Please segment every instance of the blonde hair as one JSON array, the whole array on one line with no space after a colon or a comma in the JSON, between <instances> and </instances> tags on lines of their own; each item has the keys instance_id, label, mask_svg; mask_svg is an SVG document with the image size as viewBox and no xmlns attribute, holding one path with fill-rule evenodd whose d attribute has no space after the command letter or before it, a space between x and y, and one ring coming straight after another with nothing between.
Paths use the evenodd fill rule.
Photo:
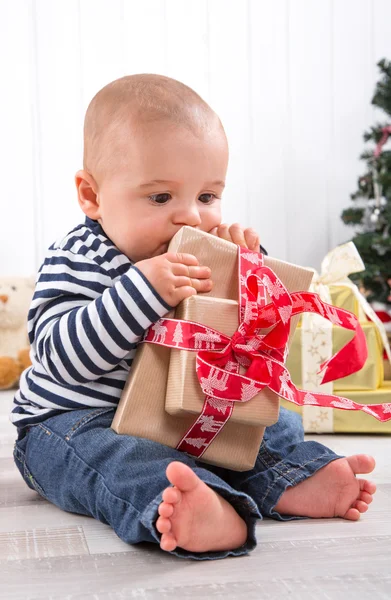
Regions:
<instances>
[{"instance_id":1,"label":"blonde hair","mask_svg":"<svg viewBox=\"0 0 391 600\"><path fill-rule=\"evenodd\" d=\"M121 127L130 127L130 132L141 125L163 120L187 128L196 136L219 127L225 135L223 127L218 117L211 108L196 92L186 85L174 79L165 76L153 74L136 74L117 79L103 87L92 99L86 111L84 126L84 145L83 168L96 177L105 169L120 159L116 142L116 135Z\"/></svg>"}]
</instances>

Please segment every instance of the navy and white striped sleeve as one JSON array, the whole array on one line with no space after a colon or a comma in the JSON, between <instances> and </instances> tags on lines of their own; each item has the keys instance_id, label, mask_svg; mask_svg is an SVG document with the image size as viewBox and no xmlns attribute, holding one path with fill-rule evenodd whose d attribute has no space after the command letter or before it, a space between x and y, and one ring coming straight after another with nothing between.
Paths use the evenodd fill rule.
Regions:
<instances>
[{"instance_id":1,"label":"navy and white striped sleeve","mask_svg":"<svg viewBox=\"0 0 391 600\"><path fill-rule=\"evenodd\" d=\"M46 260L40 271L29 315L29 338L34 357L42 366L50 377L62 385L73 385L96 380L119 364L138 343L147 329L172 308L159 295L142 273L134 266L130 266L114 283L109 273L94 261L86 257L66 252L56 252Z\"/></svg>"}]
</instances>

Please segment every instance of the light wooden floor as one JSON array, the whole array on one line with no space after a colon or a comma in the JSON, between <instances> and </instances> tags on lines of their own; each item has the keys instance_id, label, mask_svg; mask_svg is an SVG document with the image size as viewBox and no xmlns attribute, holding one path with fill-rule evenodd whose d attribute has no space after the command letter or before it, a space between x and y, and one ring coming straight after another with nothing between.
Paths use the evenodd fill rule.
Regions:
<instances>
[{"instance_id":1,"label":"light wooden floor","mask_svg":"<svg viewBox=\"0 0 391 600\"><path fill-rule=\"evenodd\" d=\"M63 512L40 497L26 486L13 463L12 454L15 430L7 419L12 396L9 392L0 392L0 598L7 600L85 600L170 599L174 598L213 599L280 600L286 598L293 600L391 600L391 436L307 436L323 442L341 454L364 452L373 453L378 463L372 479L378 484L378 491L370 510L356 523L335 519L288 522L263 521L257 528L258 548L248 556L217 561L197 562L166 555L153 545L129 546L122 542L110 528L92 519Z\"/></svg>"}]
</instances>

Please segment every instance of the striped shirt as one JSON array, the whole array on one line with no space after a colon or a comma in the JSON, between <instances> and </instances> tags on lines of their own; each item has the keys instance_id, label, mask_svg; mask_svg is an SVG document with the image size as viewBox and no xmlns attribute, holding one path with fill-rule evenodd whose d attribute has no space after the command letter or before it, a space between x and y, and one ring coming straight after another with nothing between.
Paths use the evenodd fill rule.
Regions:
<instances>
[{"instance_id":1,"label":"striped shirt","mask_svg":"<svg viewBox=\"0 0 391 600\"><path fill-rule=\"evenodd\" d=\"M18 428L37 423L64 411L95 407L117 407L138 344L147 328L171 309L132 262L113 245L97 222L87 218L85 223L75 228L65 237L51 246L38 274L35 290L28 316L28 327L32 364L21 376L19 389L15 395L10 419Z\"/></svg>"}]
</instances>

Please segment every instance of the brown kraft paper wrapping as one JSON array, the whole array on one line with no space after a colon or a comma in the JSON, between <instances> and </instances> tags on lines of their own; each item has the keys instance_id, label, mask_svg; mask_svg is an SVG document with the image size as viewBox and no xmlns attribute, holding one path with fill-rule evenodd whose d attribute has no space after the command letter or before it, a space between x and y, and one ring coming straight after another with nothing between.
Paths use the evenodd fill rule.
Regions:
<instances>
[{"instance_id":1,"label":"brown kraft paper wrapping","mask_svg":"<svg viewBox=\"0 0 391 600\"><path fill-rule=\"evenodd\" d=\"M166 411L175 416L190 414L199 415L202 411L205 397L200 386L196 372L196 353L183 350L177 350L171 349L165 404ZM199 322L231 337L238 327L238 303L234 301L197 295L187 299L178 306L175 313L175 318ZM279 397L270 389L266 388L248 402L235 402L233 411L229 422L246 424L250 426L267 426L275 423L278 418L279 406ZM245 369L241 367L239 372L244 373Z\"/></svg>"},{"instance_id":2,"label":"brown kraft paper wrapping","mask_svg":"<svg viewBox=\"0 0 391 600\"><path fill-rule=\"evenodd\" d=\"M174 448L195 421L196 415L191 413L174 416L168 413L165 408L167 384L171 352L194 354L190 352L175 350L147 343L143 343L139 346L111 427L118 433L146 438ZM211 268L214 285L212 291L206 294L200 294L198 298L219 298L238 302L238 281L237 246L224 240L188 227L184 227L174 236L168 251L188 253L196 255L201 265L206 265ZM234 422L230 420L199 460L216 465L240 471L249 470L254 466L266 424L252 425ZM265 264L273 269L290 292L308 290L313 275L313 271L270 258L265 256ZM260 395L267 399L271 408L265 411L267 424L278 420L279 404L278 396L266 388ZM292 322L291 334L298 321L297 316ZM170 312L166 317L173 318L174 313Z\"/></svg>"}]
</instances>

